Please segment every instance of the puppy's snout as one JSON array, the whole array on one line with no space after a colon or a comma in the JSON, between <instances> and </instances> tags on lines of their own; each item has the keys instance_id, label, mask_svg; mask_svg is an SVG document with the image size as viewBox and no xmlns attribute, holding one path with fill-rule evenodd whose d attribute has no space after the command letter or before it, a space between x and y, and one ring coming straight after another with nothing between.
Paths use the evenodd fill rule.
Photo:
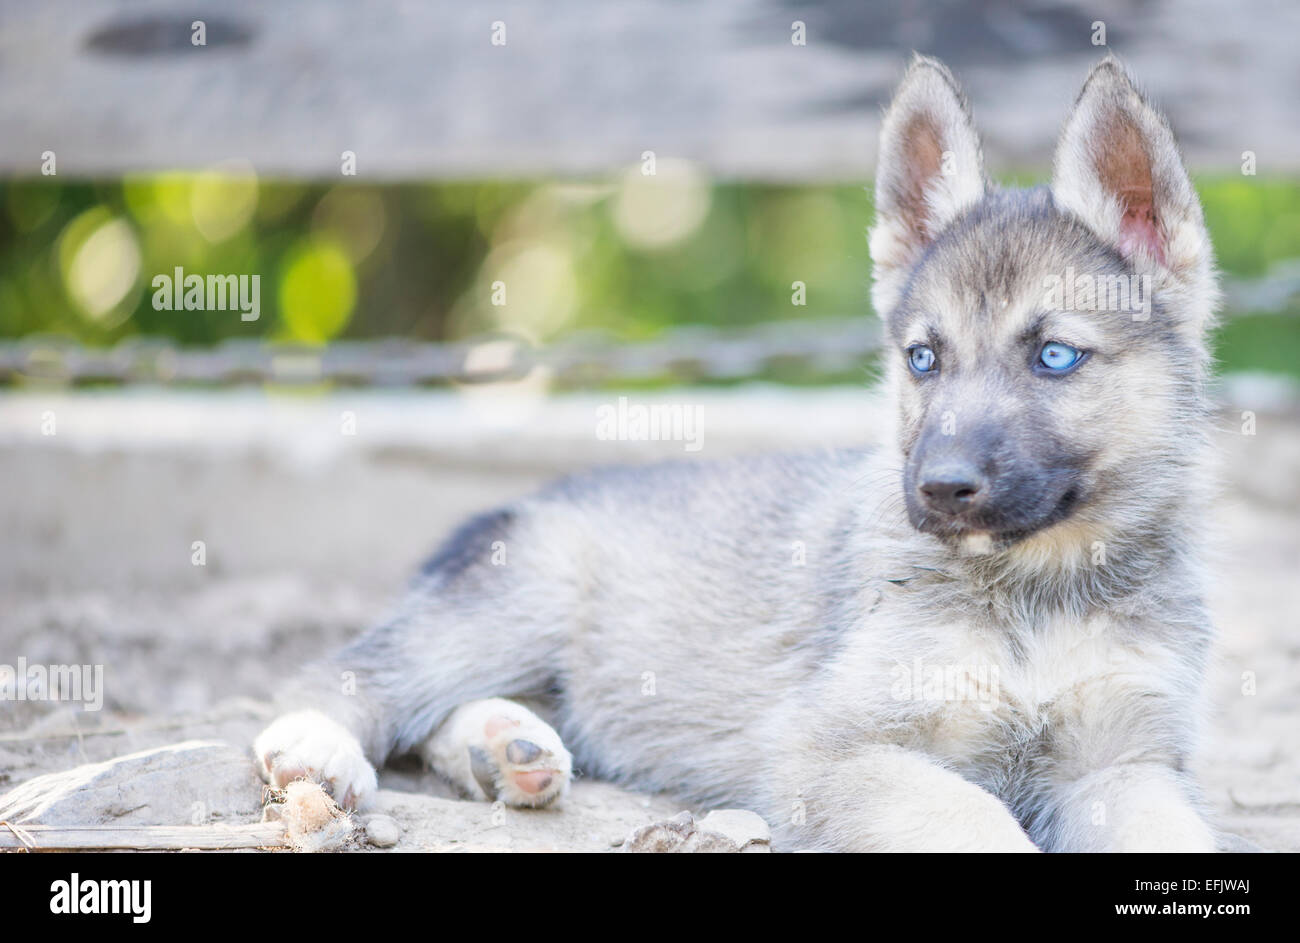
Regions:
<instances>
[{"instance_id":1,"label":"puppy's snout","mask_svg":"<svg viewBox=\"0 0 1300 943\"><path fill-rule=\"evenodd\" d=\"M941 466L925 470L918 487L921 499L928 508L949 515L959 515L980 507L987 493L987 483L973 466L963 463L947 463Z\"/></svg>"}]
</instances>

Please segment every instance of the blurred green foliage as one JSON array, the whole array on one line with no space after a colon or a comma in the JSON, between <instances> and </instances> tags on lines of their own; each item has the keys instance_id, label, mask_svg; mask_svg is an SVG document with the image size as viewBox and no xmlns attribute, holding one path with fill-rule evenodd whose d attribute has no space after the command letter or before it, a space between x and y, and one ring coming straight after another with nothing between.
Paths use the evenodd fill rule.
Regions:
<instances>
[{"instance_id":1,"label":"blurred green foliage","mask_svg":"<svg viewBox=\"0 0 1300 943\"><path fill-rule=\"evenodd\" d=\"M653 178L634 171L604 183L455 182L422 184L301 183L258 179L240 168L70 184L43 177L0 182L0 338L54 333L99 346L133 335L164 336L189 345L245 336L320 344L334 339L391 336L449 340L502 329L544 341L570 331L596 327L628 341L649 336L672 324L738 325L789 318L870 315L865 228L872 215L869 192L856 185L713 184L688 165L667 165ZM1300 183L1288 180L1217 178L1197 182L1222 268L1229 278L1258 278L1279 260L1300 259ZM1232 319L1221 329L1219 352L1224 369L1265 369L1300 375L1300 321L1293 296L1286 309ZM260 318L244 322L237 310L155 310L153 279L180 267L186 274L261 275ZM791 304L795 281L806 284L806 305Z\"/></svg>"}]
</instances>

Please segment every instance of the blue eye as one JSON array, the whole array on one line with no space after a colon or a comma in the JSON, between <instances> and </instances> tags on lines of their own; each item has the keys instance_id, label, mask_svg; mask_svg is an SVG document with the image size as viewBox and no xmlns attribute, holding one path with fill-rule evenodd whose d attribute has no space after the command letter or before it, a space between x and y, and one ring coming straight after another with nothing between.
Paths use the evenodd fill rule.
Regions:
<instances>
[{"instance_id":1,"label":"blue eye","mask_svg":"<svg viewBox=\"0 0 1300 943\"><path fill-rule=\"evenodd\" d=\"M1065 372L1079 363L1083 356L1083 352L1066 344L1056 342L1052 342L1045 345L1040 352L1039 361L1043 367L1053 372Z\"/></svg>"},{"instance_id":2,"label":"blue eye","mask_svg":"<svg viewBox=\"0 0 1300 943\"><path fill-rule=\"evenodd\" d=\"M926 346L918 345L908 349L909 365L918 373L926 373L932 371L936 365L936 358L932 349Z\"/></svg>"}]
</instances>

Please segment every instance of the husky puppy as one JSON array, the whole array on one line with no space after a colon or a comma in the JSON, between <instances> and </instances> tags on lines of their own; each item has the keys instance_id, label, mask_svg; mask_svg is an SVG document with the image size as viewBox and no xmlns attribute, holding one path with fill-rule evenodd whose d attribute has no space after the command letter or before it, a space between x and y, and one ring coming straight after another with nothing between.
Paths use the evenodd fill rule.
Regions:
<instances>
[{"instance_id":1,"label":"husky puppy","mask_svg":"<svg viewBox=\"0 0 1300 943\"><path fill-rule=\"evenodd\" d=\"M376 790L375 767L395 752L415 751L471 797L542 807L563 794L575 770L644 790L667 790L700 807L744 806L762 813L786 847L878 851L1212 851L1216 843L1187 770L1198 724L1211 627L1203 601L1198 546L1205 500L1207 332L1217 300L1216 274L1200 206L1168 125L1112 57L1093 67L1060 136L1051 187L1007 191L989 183L966 100L942 63L916 56L883 120L870 248L896 426L878 449L620 469L577 476L464 524L432 559L394 617L309 673L284 714L258 737L254 750L271 782L314 776L352 807Z\"/></svg>"}]
</instances>

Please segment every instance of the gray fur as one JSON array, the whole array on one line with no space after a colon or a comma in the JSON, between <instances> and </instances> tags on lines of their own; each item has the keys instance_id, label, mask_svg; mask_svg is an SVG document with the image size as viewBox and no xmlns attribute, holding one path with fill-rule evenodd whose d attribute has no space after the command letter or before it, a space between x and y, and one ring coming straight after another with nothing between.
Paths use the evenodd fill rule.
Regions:
<instances>
[{"instance_id":1,"label":"gray fur","mask_svg":"<svg viewBox=\"0 0 1300 943\"><path fill-rule=\"evenodd\" d=\"M1090 181L1087 151L1067 132L1053 189L1001 192L987 185L967 107L946 68L917 57L886 119L872 250L889 347L888 387L897 405L897 427L878 449L615 469L576 476L467 524L439 551L395 616L318 668L297 695L348 726L375 764L426 739L458 704L494 696L528 698L555 727L585 774L678 795L701 806L746 806L761 812L789 845L849 849L997 848L1067 850L1204 848L1208 836L1186 768L1194 746L1210 627L1202 601L1197 522L1205 495L1205 329L1216 298L1212 264L1191 185L1165 184L1177 205L1157 219L1173 229L1149 321L1112 313L1042 312L1042 278L1067 267L1094 275L1132 274L1145 265L1114 233L1102 181ZM976 517L938 520L917 501L916 478L941 450L989 468L989 504ZM900 669L996 667L999 691L990 702L900 694ZM1067 130L1106 108L1131 108L1138 128L1168 130L1111 59L1096 67ZM1070 377L1042 377L1029 369L1034 350L1056 330L1086 334L1091 359ZM962 181L933 181L909 168L908 128L956 145ZM940 373L920 380L905 367L904 348L919 337L939 349ZM1170 138L1147 138L1159 175L1184 175ZM330 697L342 672L355 672L357 693ZM935 431L949 413L954 432Z\"/></svg>"}]
</instances>

